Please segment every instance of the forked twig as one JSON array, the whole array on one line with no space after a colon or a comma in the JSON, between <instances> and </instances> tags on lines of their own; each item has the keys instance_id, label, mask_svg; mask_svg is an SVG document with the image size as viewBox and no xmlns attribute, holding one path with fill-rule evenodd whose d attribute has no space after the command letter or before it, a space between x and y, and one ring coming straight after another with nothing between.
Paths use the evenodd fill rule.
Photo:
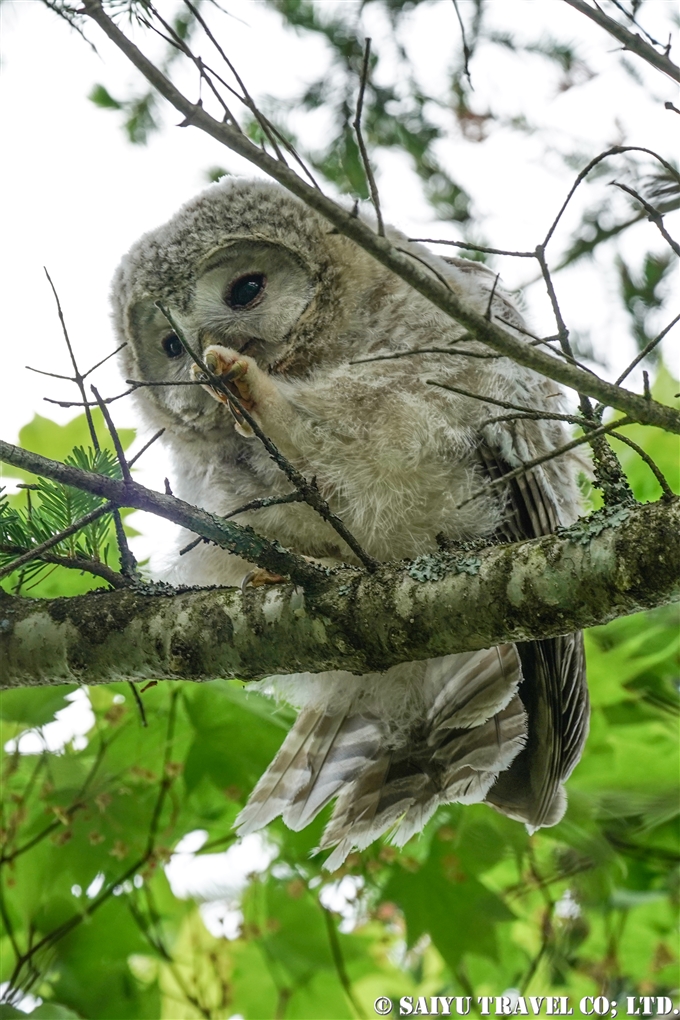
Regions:
<instances>
[{"instance_id":1,"label":"forked twig","mask_svg":"<svg viewBox=\"0 0 680 1020\"><path fill-rule=\"evenodd\" d=\"M73 381L77 386L81 394L81 398L85 404L85 412L88 426L94 450L99 451L99 444L94 424L87 400L84 383L84 377L79 370L69 336L58 294L47 268L43 267L55 300L64 338L74 371Z\"/></svg>"},{"instance_id":2,"label":"forked twig","mask_svg":"<svg viewBox=\"0 0 680 1020\"><path fill-rule=\"evenodd\" d=\"M670 235L666 229L663 222L663 215L656 210L646 199L633 189L624 184L613 180L610 185L616 187L633 197L644 209L647 214L647 218L656 226L664 239L672 249L676 255L680 256L680 245Z\"/></svg>"}]
</instances>

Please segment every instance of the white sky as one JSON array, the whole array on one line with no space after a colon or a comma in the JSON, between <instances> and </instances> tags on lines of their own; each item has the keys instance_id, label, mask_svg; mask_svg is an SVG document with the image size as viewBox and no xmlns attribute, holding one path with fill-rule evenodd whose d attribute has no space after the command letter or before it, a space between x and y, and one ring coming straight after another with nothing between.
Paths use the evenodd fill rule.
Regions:
<instances>
[{"instance_id":1,"label":"white sky","mask_svg":"<svg viewBox=\"0 0 680 1020\"><path fill-rule=\"evenodd\" d=\"M206 169L217 164L253 176L253 169L198 131L173 127L180 118L168 110L168 130L153 136L148 147L132 147L123 136L120 114L98 109L85 98L96 81L119 97L139 80L93 24L88 30L100 53L96 55L38 0L16 0L0 5L2 63L0 81L2 264L0 273L3 320L0 436L14 442L19 428L37 412L62 422L74 414L43 402L43 395L73 399L72 386L25 371L26 364L65 374L69 368L54 305L42 268L47 265L58 290L81 368L88 367L114 348L108 309L109 282L121 256L141 233L159 224L206 184ZM489 7L499 29L576 40L595 76L584 85L560 93L558 73L540 56L515 57L497 48L484 50L472 63L475 108L509 118L523 111L540 130L527 135L500 128L482 145L463 140L447 107L434 112L448 133L439 146L440 159L472 194L480 217L479 236L496 247L533 248L550 223L573 177L556 152L581 150L586 159L605 145L620 142L647 146L670 158L677 153L678 116L662 107L665 100L678 102L676 85L631 57L647 86L643 89L621 70L616 47L607 35L560 0L495 0ZM257 0L226 0L232 17L219 19L222 40L254 95L289 95L324 71L327 59L323 41L283 32L279 16ZM556 277L564 312L571 327L588 333L615 373L635 353L625 317L620 310L611 274L598 277L599 260ZM413 57L422 83L445 98L446 73L453 61L459 37L452 3L442 0L422 6L408 16L402 36ZM461 237L455 225L434 221L403 155L383 152L378 156L378 180L386 218L416 236ZM645 251L664 248L654 228L646 223L630 231L622 243L627 258L637 265ZM541 283L526 292L534 328L554 331ZM672 0L649 0L644 6L645 25L664 34ZM314 144L328 130L322 113L292 119L300 135ZM529 263L503 260L503 280L514 287L533 276ZM381 12L369 4L363 16L365 33L378 40L387 33ZM590 207L605 190L606 179L584 188L565 224L573 224L582 202ZM120 391L122 384L113 363L94 378L105 395ZM148 454L141 479L158 487L166 470L160 458ZM124 401L114 405L117 425L135 425L132 407ZM666 359L678 364L678 339L666 343ZM171 14L176 4L161 0L163 13ZM677 217L668 217L668 228L678 233ZM660 327L671 315L671 307L658 318ZM324 0L329 11L338 0Z\"/></svg>"}]
</instances>

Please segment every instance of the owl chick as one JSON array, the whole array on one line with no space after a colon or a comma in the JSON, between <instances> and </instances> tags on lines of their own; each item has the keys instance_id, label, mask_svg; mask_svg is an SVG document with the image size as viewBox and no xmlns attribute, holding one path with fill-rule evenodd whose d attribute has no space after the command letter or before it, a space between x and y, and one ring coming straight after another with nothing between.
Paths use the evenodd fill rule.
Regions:
<instances>
[{"instance_id":1,"label":"owl chick","mask_svg":"<svg viewBox=\"0 0 680 1020\"><path fill-rule=\"evenodd\" d=\"M202 192L165 225L141 238L122 261L113 284L114 318L120 341L128 341L120 356L126 377L171 384L191 382L194 364L155 302L168 306L191 344L237 392L256 420L289 461L311 479L365 550L379 560L414 558L447 543L516 541L546 534L577 517L576 462L563 455L505 484L487 484L566 441L559 421L519 419L493 423L499 411L482 398L500 398L538 410L556 410L556 385L490 350L294 197L273 183L228 179ZM581 635L575 635L407 663L359 678L343 671L276 677L265 683L301 713L237 820L241 834L260 829L280 814L291 829L304 828L331 800L336 802L320 848L334 848L325 865L331 869L387 831L399 846L420 830L439 804L484 802L533 829L558 822L566 807L563 784L580 757L589 722ZM173 487L179 497L221 515L253 499L290 492L290 484L258 441L206 387L165 385L139 389L135 396L145 424L162 428L174 462ZM487 269L472 261L440 258L390 228L387 237L445 281L468 304L525 339L521 314ZM243 514L239 521L305 556L326 564L357 562L334 530L306 504L293 502ZM253 565L203 543L175 562L168 579L187 584L238 584ZM432 379L478 396L466 397L426 383ZM434 346L448 349L446 354L419 353ZM191 538L183 532L178 549Z\"/></svg>"}]
</instances>

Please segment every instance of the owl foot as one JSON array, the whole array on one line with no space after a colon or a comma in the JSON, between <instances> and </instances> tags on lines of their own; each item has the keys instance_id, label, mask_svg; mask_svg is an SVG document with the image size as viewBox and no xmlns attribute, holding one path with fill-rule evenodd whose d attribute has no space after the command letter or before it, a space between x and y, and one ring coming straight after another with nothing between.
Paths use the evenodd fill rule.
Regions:
<instances>
[{"instance_id":1,"label":"owl foot","mask_svg":"<svg viewBox=\"0 0 680 1020\"><path fill-rule=\"evenodd\" d=\"M205 365L214 376L218 376L240 400L246 409L250 411L254 409L255 401L251 385L253 378L260 370L253 360L234 351L217 345L210 345L204 352ZM226 395L210 386L200 366L194 365L192 370L195 380L206 383L205 387L212 396L222 403L229 403Z\"/></svg>"},{"instance_id":2,"label":"owl foot","mask_svg":"<svg viewBox=\"0 0 680 1020\"><path fill-rule=\"evenodd\" d=\"M268 584L275 584L283 582L287 579L282 576L272 573L262 568L255 568L246 574L241 583L241 590L244 595L248 586L256 587Z\"/></svg>"},{"instance_id":3,"label":"owl foot","mask_svg":"<svg viewBox=\"0 0 680 1020\"><path fill-rule=\"evenodd\" d=\"M218 345L209 345L203 355L206 367L240 402L244 410L255 417L261 428L270 435L277 431L287 436L290 426L290 406L279 390L275 381L254 359L235 350ZM244 417L229 399L227 395L213 384L199 366L194 365L192 369L194 380L200 383L213 398L224 404L228 405L235 420L235 428L242 436L251 437L255 434Z\"/></svg>"}]
</instances>

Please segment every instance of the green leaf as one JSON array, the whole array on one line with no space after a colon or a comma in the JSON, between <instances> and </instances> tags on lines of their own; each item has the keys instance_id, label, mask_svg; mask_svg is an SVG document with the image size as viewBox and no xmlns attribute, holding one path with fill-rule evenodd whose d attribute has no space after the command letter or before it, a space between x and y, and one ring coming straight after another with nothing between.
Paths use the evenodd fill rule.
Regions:
<instances>
[{"instance_id":1,"label":"green leaf","mask_svg":"<svg viewBox=\"0 0 680 1020\"><path fill-rule=\"evenodd\" d=\"M75 447L90 447L92 443L86 417L83 413L62 426L36 413L31 421L19 431L19 446L52 459L64 461ZM114 447L99 408L93 408L91 414L101 447L115 454ZM122 428L118 432L123 449L127 449L135 438L135 429Z\"/></svg>"},{"instance_id":2,"label":"green leaf","mask_svg":"<svg viewBox=\"0 0 680 1020\"><path fill-rule=\"evenodd\" d=\"M80 1014L74 1012L66 1006L52 1001L48 1001L43 1003L34 1011L29 1015L37 1020L78 1020Z\"/></svg>"},{"instance_id":3,"label":"green leaf","mask_svg":"<svg viewBox=\"0 0 680 1020\"><path fill-rule=\"evenodd\" d=\"M96 84L88 95L88 99L97 106L104 109L108 109L119 110L123 109L123 104L113 98L105 87L100 84Z\"/></svg>"},{"instance_id":4,"label":"green leaf","mask_svg":"<svg viewBox=\"0 0 680 1020\"><path fill-rule=\"evenodd\" d=\"M513 920L513 914L498 897L479 881L462 871L460 858L443 843L435 841L430 854L424 865L414 872L394 869L382 893L382 898L397 904L403 912L407 927L407 942L411 947L425 934L429 934L434 944L448 965L455 970L464 954L474 948L475 953L495 959L498 955L498 941L497 924Z\"/></svg>"},{"instance_id":5,"label":"green leaf","mask_svg":"<svg viewBox=\"0 0 680 1020\"><path fill-rule=\"evenodd\" d=\"M56 712L66 707L65 696L76 689L76 685L66 685L57 687L52 687L9 689L0 691L0 719L24 724L27 727L41 726L53 719Z\"/></svg>"},{"instance_id":6,"label":"green leaf","mask_svg":"<svg viewBox=\"0 0 680 1020\"><path fill-rule=\"evenodd\" d=\"M214 681L199 686L195 693L187 698L187 711L196 735L186 760L184 777L189 791L195 789L205 775L220 789L226 791L234 798L243 799L257 781L277 751L286 733L289 714L278 711L270 701L255 694L248 694L237 681Z\"/></svg>"}]
</instances>

